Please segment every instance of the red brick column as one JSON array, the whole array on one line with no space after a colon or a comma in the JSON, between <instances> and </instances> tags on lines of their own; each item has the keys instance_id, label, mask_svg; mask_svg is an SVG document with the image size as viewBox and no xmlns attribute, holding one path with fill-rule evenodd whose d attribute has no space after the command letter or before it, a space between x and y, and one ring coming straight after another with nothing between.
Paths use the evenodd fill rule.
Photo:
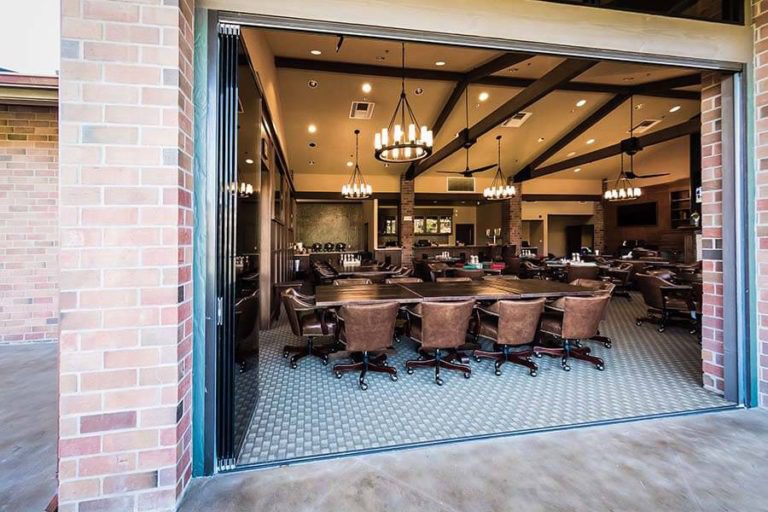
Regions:
<instances>
[{"instance_id":1,"label":"red brick column","mask_svg":"<svg viewBox=\"0 0 768 512\"><path fill-rule=\"evenodd\" d=\"M757 328L759 363L759 404L764 407L768 407L768 200L768 3L753 0L753 13L755 51L754 70L756 83L754 84L755 96L756 131L755 144L757 160L755 168L756 172L755 206L756 238L755 242L756 254L756 274L755 278L756 288L754 295L757 299Z\"/></svg>"},{"instance_id":2,"label":"red brick column","mask_svg":"<svg viewBox=\"0 0 768 512\"><path fill-rule=\"evenodd\" d=\"M414 230L413 217L415 213L415 197L414 180L409 180L401 175L400 185L399 232L400 244L402 248L402 266L412 266L414 235Z\"/></svg>"},{"instance_id":3,"label":"red brick column","mask_svg":"<svg viewBox=\"0 0 768 512\"><path fill-rule=\"evenodd\" d=\"M702 123L702 225L703 275L704 280L703 297L702 361L704 387L721 394L724 392L723 368L723 314L722 217L722 165L721 98L720 75L716 72L704 72L702 76L701 109Z\"/></svg>"},{"instance_id":4,"label":"red brick column","mask_svg":"<svg viewBox=\"0 0 768 512\"><path fill-rule=\"evenodd\" d=\"M521 187L518 186L518 194L510 199L502 201L502 235L504 243L515 245L519 255L522 244L522 210Z\"/></svg>"},{"instance_id":5,"label":"red brick column","mask_svg":"<svg viewBox=\"0 0 768 512\"><path fill-rule=\"evenodd\" d=\"M61 274L59 500L61 512L108 510L173 510L191 475L191 313L192 215L191 204L193 7L191 0L63 0L60 90L60 170Z\"/></svg>"},{"instance_id":6,"label":"red brick column","mask_svg":"<svg viewBox=\"0 0 768 512\"><path fill-rule=\"evenodd\" d=\"M593 219L592 219L594 228L593 249L600 251L600 255L606 253L605 240L605 209L603 200L599 200L594 203L594 210ZM603 194L608 184L603 180Z\"/></svg>"},{"instance_id":7,"label":"red brick column","mask_svg":"<svg viewBox=\"0 0 768 512\"><path fill-rule=\"evenodd\" d=\"M58 124L56 107L0 105L0 263L0 343L13 343L35 341L55 341L58 337L58 274L57 263L58 241Z\"/></svg>"}]
</instances>

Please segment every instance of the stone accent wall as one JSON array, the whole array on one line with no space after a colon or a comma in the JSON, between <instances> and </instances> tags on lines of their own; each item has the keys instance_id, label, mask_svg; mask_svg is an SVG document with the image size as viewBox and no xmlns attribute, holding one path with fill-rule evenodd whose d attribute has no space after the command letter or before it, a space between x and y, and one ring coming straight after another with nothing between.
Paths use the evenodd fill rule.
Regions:
<instances>
[{"instance_id":1,"label":"stone accent wall","mask_svg":"<svg viewBox=\"0 0 768 512\"><path fill-rule=\"evenodd\" d=\"M15 343L58 340L58 279L57 256L59 235L58 230L58 124L56 107L0 105L0 343Z\"/></svg>"},{"instance_id":2,"label":"stone accent wall","mask_svg":"<svg viewBox=\"0 0 768 512\"><path fill-rule=\"evenodd\" d=\"M60 152L61 291L60 296L59 511L173 511L191 476L192 264L192 82L193 0L63 0L61 5Z\"/></svg>"},{"instance_id":3,"label":"stone accent wall","mask_svg":"<svg viewBox=\"0 0 768 512\"><path fill-rule=\"evenodd\" d=\"M400 183L400 196L399 213L398 217L399 221L399 234L400 244L403 249L402 254L402 266L412 266L414 235L413 217L415 214L415 195L414 180L408 180L401 176ZM410 217L408 221L403 220L406 217Z\"/></svg>"},{"instance_id":4,"label":"stone accent wall","mask_svg":"<svg viewBox=\"0 0 768 512\"><path fill-rule=\"evenodd\" d=\"M704 279L703 300L702 357L704 387L720 394L724 393L723 354L723 303L722 220L722 162L721 99L720 76L718 72L704 72L702 76L701 109L702 121L702 221L703 277Z\"/></svg>"},{"instance_id":5,"label":"stone accent wall","mask_svg":"<svg viewBox=\"0 0 768 512\"><path fill-rule=\"evenodd\" d=\"M502 236L505 244L511 244L516 246L516 250L519 255L522 244L522 197L521 187L518 187L518 193L513 198L502 201Z\"/></svg>"},{"instance_id":6,"label":"stone accent wall","mask_svg":"<svg viewBox=\"0 0 768 512\"><path fill-rule=\"evenodd\" d=\"M603 200L594 202L594 212L592 220L594 228L593 249L600 251L601 254L604 254L606 250L605 241L605 206ZM602 188L604 193L607 187L607 182L603 181Z\"/></svg>"},{"instance_id":7,"label":"stone accent wall","mask_svg":"<svg viewBox=\"0 0 768 512\"><path fill-rule=\"evenodd\" d=\"M759 361L759 372L758 399L761 406L768 407L768 263L768 199L768 2L753 0L752 5L753 13L755 51L754 64L755 82L754 86L755 96L756 129L755 146L757 160L756 164L755 213L756 230L754 244L756 255L756 272L755 281L757 286L753 296L757 297L757 333Z\"/></svg>"},{"instance_id":8,"label":"stone accent wall","mask_svg":"<svg viewBox=\"0 0 768 512\"><path fill-rule=\"evenodd\" d=\"M352 250L360 250L364 247L366 234L364 230L363 207L361 203L351 204L329 203L297 203L296 219L297 241L303 242L305 247L309 247L316 242L322 244L328 242L334 243L342 242L347 244Z\"/></svg>"}]
</instances>

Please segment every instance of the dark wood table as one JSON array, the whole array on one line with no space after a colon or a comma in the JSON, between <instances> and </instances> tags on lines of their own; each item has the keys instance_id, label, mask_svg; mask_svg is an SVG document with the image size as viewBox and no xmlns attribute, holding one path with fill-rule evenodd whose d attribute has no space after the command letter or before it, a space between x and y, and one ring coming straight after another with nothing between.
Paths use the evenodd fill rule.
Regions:
<instances>
[{"instance_id":1,"label":"dark wood table","mask_svg":"<svg viewBox=\"0 0 768 512\"><path fill-rule=\"evenodd\" d=\"M405 287L395 284L373 284L369 285L340 286L324 285L315 287L315 301L317 306L324 307L339 306L350 303L370 303L395 301L404 304L421 302L422 297Z\"/></svg>"},{"instance_id":2,"label":"dark wood table","mask_svg":"<svg viewBox=\"0 0 768 512\"><path fill-rule=\"evenodd\" d=\"M554 281L534 279L522 279L518 280L499 280L489 281L492 285L506 290L517 295L517 297L522 299L546 297L547 298L554 298L568 296L589 296L593 295L593 290L589 288Z\"/></svg>"},{"instance_id":3,"label":"dark wood table","mask_svg":"<svg viewBox=\"0 0 768 512\"><path fill-rule=\"evenodd\" d=\"M400 284L401 286L414 292L424 299L431 300L466 300L472 298L479 300L491 300L514 299L519 298L515 293L503 288L493 285L488 281L471 281L473 282L419 283Z\"/></svg>"},{"instance_id":4,"label":"dark wood table","mask_svg":"<svg viewBox=\"0 0 768 512\"><path fill-rule=\"evenodd\" d=\"M396 274L398 271L390 269L390 271L376 265L360 265L354 266L340 265L336 263L329 264L339 277L350 277L354 276L363 277L386 277Z\"/></svg>"}]
</instances>

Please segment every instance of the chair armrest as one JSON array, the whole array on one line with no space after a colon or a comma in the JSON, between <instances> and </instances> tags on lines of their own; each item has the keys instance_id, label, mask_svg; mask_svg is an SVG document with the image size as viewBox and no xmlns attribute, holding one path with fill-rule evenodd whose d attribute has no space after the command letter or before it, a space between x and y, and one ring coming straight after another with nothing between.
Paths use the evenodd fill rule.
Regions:
<instances>
[{"instance_id":1,"label":"chair armrest","mask_svg":"<svg viewBox=\"0 0 768 512\"><path fill-rule=\"evenodd\" d=\"M489 310L479 306L476 306L475 310L479 312L477 313L482 313L491 316L498 317L500 316L498 312L495 312L491 310Z\"/></svg>"}]
</instances>

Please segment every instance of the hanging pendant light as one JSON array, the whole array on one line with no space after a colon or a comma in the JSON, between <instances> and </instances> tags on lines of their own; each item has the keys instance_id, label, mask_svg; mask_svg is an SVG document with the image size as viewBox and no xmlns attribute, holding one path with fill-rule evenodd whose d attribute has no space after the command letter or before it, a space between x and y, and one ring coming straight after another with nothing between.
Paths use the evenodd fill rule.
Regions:
<instances>
[{"instance_id":1,"label":"hanging pendant light","mask_svg":"<svg viewBox=\"0 0 768 512\"><path fill-rule=\"evenodd\" d=\"M484 198L488 200L499 200L508 199L516 195L516 188L512 185L508 183L502 171L501 165L500 148L501 135L496 137L497 143L497 169L493 180L490 186L485 188L483 192Z\"/></svg>"},{"instance_id":2,"label":"hanging pendant light","mask_svg":"<svg viewBox=\"0 0 768 512\"><path fill-rule=\"evenodd\" d=\"M375 134L374 142L376 159L385 162L394 163L411 162L423 159L432 154L433 138L432 131L423 125L419 125L408 100L405 90L405 46L403 42L402 47L402 65L401 94L388 126Z\"/></svg>"},{"instance_id":3,"label":"hanging pendant light","mask_svg":"<svg viewBox=\"0 0 768 512\"><path fill-rule=\"evenodd\" d=\"M642 195L642 191L640 187L636 186L631 178L629 178L624 168L624 154L622 151L621 155L620 172L613 185L608 186L604 194L604 199L611 202L620 201L628 201L637 199ZM634 106L633 95L630 99L630 138L633 137L633 133L634 125L633 120ZM633 161L634 153L629 152L630 164L630 171L634 171L634 163Z\"/></svg>"},{"instance_id":4,"label":"hanging pendant light","mask_svg":"<svg viewBox=\"0 0 768 512\"><path fill-rule=\"evenodd\" d=\"M355 158L355 165L351 176L348 182L342 186L341 193L344 198L349 199L364 199L370 197L372 194L372 188L370 184L367 184L359 167L359 136L360 130L356 129L354 132L356 141Z\"/></svg>"}]
</instances>

